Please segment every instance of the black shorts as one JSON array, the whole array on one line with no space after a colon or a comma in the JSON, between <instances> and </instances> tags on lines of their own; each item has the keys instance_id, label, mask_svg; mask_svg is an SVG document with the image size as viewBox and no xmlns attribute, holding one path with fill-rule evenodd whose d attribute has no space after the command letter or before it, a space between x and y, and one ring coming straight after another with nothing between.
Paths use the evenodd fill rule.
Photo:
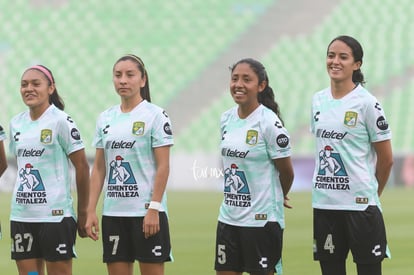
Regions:
<instances>
[{"instance_id":1,"label":"black shorts","mask_svg":"<svg viewBox=\"0 0 414 275\"><path fill-rule=\"evenodd\" d=\"M314 260L325 261L332 261L345 260L350 249L354 260L358 264L373 264L381 261L386 257L387 245L385 226L382 214L377 206L370 206L364 211L328 210L314 209L313 228L314 226Z\"/></svg>"},{"instance_id":2,"label":"black shorts","mask_svg":"<svg viewBox=\"0 0 414 275\"><path fill-rule=\"evenodd\" d=\"M42 258L51 262L68 260L77 256L74 249L77 231L77 225L75 221L72 217L65 217L61 222L57 223L48 222L34 223L11 221L10 228L12 242L11 251L11 258L14 260L18 260L38 258Z\"/></svg>"},{"instance_id":3,"label":"black shorts","mask_svg":"<svg viewBox=\"0 0 414 275\"><path fill-rule=\"evenodd\" d=\"M144 217L124 217L102 216L102 231L103 253L103 262L107 263L116 262L133 262L137 260L141 262L152 263L160 263L172 260L168 219L165 212L159 212L160 226L160 230L157 234L146 239L143 232L143 221Z\"/></svg>"},{"instance_id":4,"label":"black shorts","mask_svg":"<svg viewBox=\"0 0 414 275\"><path fill-rule=\"evenodd\" d=\"M267 274L271 271L275 271L277 265L281 259L283 234L283 230L277 222L267 222L264 227L242 227L230 225L220 222L219 221L217 226L216 245L215 270L220 271L224 271L245 272L257 274Z\"/></svg>"}]
</instances>

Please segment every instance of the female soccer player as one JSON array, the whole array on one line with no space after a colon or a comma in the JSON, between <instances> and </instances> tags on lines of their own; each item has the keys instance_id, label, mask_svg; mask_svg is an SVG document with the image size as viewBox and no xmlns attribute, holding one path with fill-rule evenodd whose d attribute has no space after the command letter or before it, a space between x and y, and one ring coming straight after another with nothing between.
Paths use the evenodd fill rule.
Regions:
<instances>
[{"instance_id":1,"label":"female soccer player","mask_svg":"<svg viewBox=\"0 0 414 275\"><path fill-rule=\"evenodd\" d=\"M379 198L388 179L393 162L391 143L391 132L382 107L374 96L363 87L364 77L360 69L363 61L363 51L359 42L350 36L339 36L332 40L327 49L326 66L330 81L330 86L314 95L312 103L311 132L315 135L316 145L315 167L313 181L314 235L314 259L319 261L323 275L346 275L345 264L347 253L351 250L357 269L358 275L381 275L381 261L387 256L387 244L385 228Z\"/></svg>"},{"instance_id":2,"label":"female soccer player","mask_svg":"<svg viewBox=\"0 0 414 275\"><path fill-rule=\"evenodd\" d=\"M0 124L0 176L4 173L7 168L7 161L5 152L4 143L3 141L6 139L6 135L4 131L4 129Z\"/></svg>"},{"instance_id":3,"label":"female soccer player","mask_svg":"<svg viewBox=\"0 0 414 275\"><path fill-rule=\"evenodd\" d=\"M244 271L253 274L272 274L280 267L284 224L284 206L290 207L287 203L287 196L293 181L294 174L290 157L291 152L288 132L284 127L280 117L279 106L274 100L274 94L269 82L266 70L261 63L253 59L241 59L231 69L230 94L237 105L224 113L221 118L221 153L225 173L224 180L224 197L219 213L216 237L216 248L215 269L217 275L241 275Z\"/></svg>"},{"instance_id":4,"label":"female soccer player","mask_svg":"<svg viewBox=\"0 0 414 275\"><path fill-rule=\"evenodd\" d=\"M165 111L150 102L149 82L147 72L143 61L135 55L125 55L116 62L113 68L113 81L115 89L121 99L121 103L106 110L98 117L94 143L96 154L91 179L90 205L88 213L87 231L89 236L94 240L98 240L99 228L96 207L99 197L104 185L104 204L102 222L103 260L107 265L108 274L114 275L118 274L133 275L134 260L138 260L141 274L164 275L164 262L171 260L171 251L165 190L169 174L169 160L170 148L173 144L173 139L170 120Z\"/></svg>"},{"instance_id":5,"label":"female soccer player","mask_svg":"<svg viewBox=\"0 0 414 275\"><path fill-rule=\"evenodd\" d=\"M54 78L50 70L43 66L39 65L28 68L22 75L20 92L24 103L28 106L29 110L16 115L10 122L10 151L17 157L17 178L13 193L10 218L11 222L11 229L12 247L11 256L16 262L19 274L23 275L33 271L41 275L45 273L45 264L48 274L72 274L72 258L76 256L74 249L77 227L81 238L86 236L84 225L86 221L86 216L89 185L89 166L85 156L84 147L80 134L75 123L71 117L63 111L64 105L57 91ZM78 200L78 224L72 204L71 189L71 177L69 161L74 165Z\"/></svg>"}]
</instances>

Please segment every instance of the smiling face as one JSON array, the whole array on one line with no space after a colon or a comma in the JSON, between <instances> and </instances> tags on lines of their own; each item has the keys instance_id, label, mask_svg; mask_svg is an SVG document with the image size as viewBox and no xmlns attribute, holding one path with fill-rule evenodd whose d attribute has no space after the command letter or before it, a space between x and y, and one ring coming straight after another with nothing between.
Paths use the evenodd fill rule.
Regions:
<instances>
[{"instance_id":1,"label":"smiling face","mask_svg":"<svg viewBox=\"0 0 414 275\"><path fill-rule=\"evenodd\" d=\"M21 86L20 90L23 101L32 111L39 111L41 114L45 110L50 106L49 99L54 90L54 84L51 84L43 73L35 69L28 69L23 75L21 81Z\"/></svg>"},{"instance_id":2,"label":"smiling face","mask_svg":"<svg viewBox=\"0 0 414 275\"><path fill-rule=\"evenodd\" d=\"M355 62L352 50L347 44L340 40L334 40L330 45L328 49L326 60L326 64L328 73L332 81L337 82L343 82L352 81L352 76L354 71L359 69L361 65L361 61Z\"/></svg>"},{"instance_id":3,"label":"smiling face","mask_svg":"<svg viewBox=\"0 0 414 275\"><path fill-rule=\"evenodd\" d=\"M260 84L257 74L252 70L251 66L247 63L240 63L236 65L231 74L230 91L234 101L241 106L249 107L250 106L254 107L259 105L258 98L258 93L262 91L265 87L266 84L263 80Z\"/></svg>"},{"instance_id":4,"label":"smiling face","mask_svg":"<svg viewBox=\"0 0 414 275\"><path fill-rule=\"evenodd\" d=\"M145 76L143 76L141 72L138 68L136 63L130 60L119 61L114 67L113 72L113 82L116 92L120 95L123 100L129 100L131 99L142 100L140 93L141 88L145 87L146 80Z\"/></svg>"}]
</instances>

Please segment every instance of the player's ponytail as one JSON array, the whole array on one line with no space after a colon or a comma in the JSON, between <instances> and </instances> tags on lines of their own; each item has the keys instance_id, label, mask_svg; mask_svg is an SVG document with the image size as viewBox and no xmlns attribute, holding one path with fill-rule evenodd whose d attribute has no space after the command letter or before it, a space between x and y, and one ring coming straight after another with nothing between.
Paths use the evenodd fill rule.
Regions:
<instances>
[{"instance_id":1,"label":"player's ponytail","mask_svg":"<svg viewBox=\"0 0 414 275\"><path fill-rule=\"evenodd\" d=\"M258 94L258 101L265 106L270 109L278 116L284 126L284 124L283 119L282 119L279 106L277 102L275 101L273 89L267 84L263 91Z\"/></svg>"},{"instance_id":2,"label":"player's ponytail","mask_svg":"<svg viewBox=\"0 0 414 275\"><path fill-rule=\"evenodd\" d=\"M239 64L244 63L248 64L256 74L258 78L259 83L265 82L265 87L263 91L258 94L258 102L262 104L273 111L279 118L284 125L284 123L281 116L280 109L278 104L275 100L274 91L269 85L269 79L265 67L258 61L254 59L250 58L246 58L239 61L230 68L231 72Z\"/></svg>"}]
</instances>

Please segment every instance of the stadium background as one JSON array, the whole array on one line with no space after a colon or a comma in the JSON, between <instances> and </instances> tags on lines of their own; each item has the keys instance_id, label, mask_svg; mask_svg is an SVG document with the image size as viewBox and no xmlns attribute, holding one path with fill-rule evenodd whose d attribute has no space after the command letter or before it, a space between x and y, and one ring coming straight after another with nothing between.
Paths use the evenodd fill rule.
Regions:
<instances>
[{"instance_id":1,"label":"stadium background","mask_svg":"<svg viewBox=\"0 0 414 275\"><path fill-rule=\"evenodd\" d=\"M390 185L414 185L413 160L414 124L411 120L414 116L414 31L414 6L410 0L345 0L341 1L305 0L177 0L173 1L153 0L149 1L127 0L116 1L102 0L71 1L67 0L0 0L0 123L8 131L8 122L12 116L26 109L20 98L19 85L21 74L29 65L44 64L53 71L58 89L66 104L66 110L78 124L85 142L87 155L93 162L94 150L91 146L97 116L101 111L119 102L112 85L112 67L117 58L127 53L134 53L144 59L149 75L152 101L166 109L172 120L175 139L171 160L172 165L169 189L221 189L222 173L219 160L219 119L221 112L234 105L228 92L229 66L241 58L252 57L261 61L266 67L286 124L291 136L296 177L293 189L308 189L313 166L312 154L313 142L308 130L311 95L330 84L325 69L326 47L333 37L344 33L356 37L364 47L365 55L362 69L367 81L366 86L382 103L393 131L393 148L396 159ZM16 174L12 158L11 164L0 184L2 190L10 190Z\"/></svg>"}]
</instances>

